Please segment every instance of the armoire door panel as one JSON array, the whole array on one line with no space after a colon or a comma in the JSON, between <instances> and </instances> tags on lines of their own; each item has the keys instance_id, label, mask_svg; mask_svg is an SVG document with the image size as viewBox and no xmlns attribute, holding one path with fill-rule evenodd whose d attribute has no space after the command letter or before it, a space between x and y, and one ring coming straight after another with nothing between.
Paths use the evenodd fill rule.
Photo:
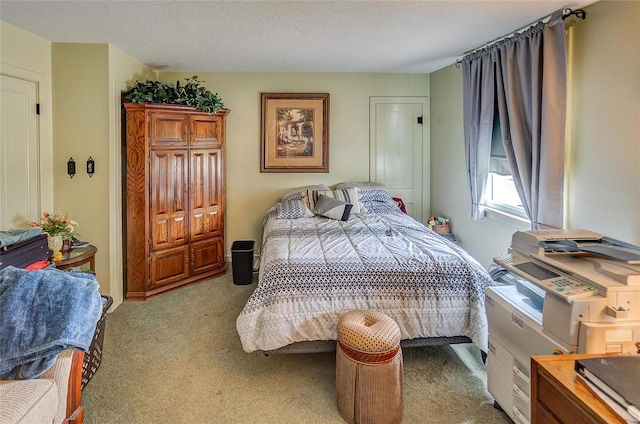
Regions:
<instances>
[{"instance_id":1,"label":"armoire door panel","mask_svg":"<svg viewBox=\"0 0 640 424\"><path fill-rule=\"evenodd\" d=\"M218 115L193 115L191 121L191 145L195 147L221 145L222 141L223 127L223 121Z\"/></svg>"},{"instance_id":2,"label":"armoire door panel","mask_svg":"<svg viewBox=\"0 0 640 424\"><path fill-rule=\"evenodd\" d=\"M224 248L222 238L216 238L197 242L191 244L190 271L192 275L200 274L212 271L223 266L224 257L223 252Z\"/></svg>"},{"instance_id":3,"label":"armoire door panel","mask_svg":"<svg viewBox=\"0 0 640 424\"><path fill-rule=\"evenodd\" d=\"M222 226L221 222L222 217L220 212L217 207L208 207L206 215L208 221L207 224L208 232L209 236L215 237L222 235Z\"/></svg>"},{"instance_id":4,"label":"armoire door panel","mask_svg":"<svg viewBox=\"0 0 640 424\"><path fill-rule=\"evenodd\" d=\"M217 149L192 149L190 157L190 177L195 190L191 193L190 201L191 211L191 234L192 240L199 240L207 237L218 236L221 232L220 217L218 209L221 197L221 150Z\"/></svg>"},{"instance_id":5,"label":"armoire door panel","mask_svg":"<svg viewBox=\"0 0 640 424\"><path fill-rule=\"evenodd\" d=\"M206 201L206 215L208 219L208 232L210 236L223 236L223 210L221 205L223 197L223 181L222 158L222 150L215 149L208 152L209 164L208 172L209 176L208 180L208 185L204 188L207 190Z\"/></svg>"},{"instance_id":6,"label":"armoire door panel","mask_svg":"<svg viewBox=\"0 0 640 424\"><path fill-rule=\"evenodd\" d=\"M206 198L207 200L206 207L218 207L222 199L222 171L222 151L218 149L208 150L208 173L206 181L209 183L204 188L207 193Z\"/></svg>"},{"instance_id":7,"label":"armoire door panel","mask_svg":"<svg viewBox=\"0 0 640 424\"><path fill-rule=\"evenodd\" d=\"M193 189L190 193L190 204L192 208L201 208L205 207L207 194L206 185L208 184L209 168L209 158L206 150L192 150L190 156L190 179Z\"/></svg>"},{"instance_id":8,"label":"armoire door panel","mask_svg":"<svg viewBox=\"0 0 640 424\"><path fill-rule=\"evenodd\" d=\"M154 112L150 114L150 147L186 146L188 144L189 134L189 124L190 120L188 114L162 113Z\"/></svg>"},{"instance_id":9,"label":"armoire door panel","mask_svg":"<svg viewBox=\"0 0 640 424\"><path fill-rule=\"evenodd\" d=\"M169 224L169 220L168 215L164 214L165 215L154 215L151 224L152 250L157 250L170 247Z\"/></svg>"},{"instance_id":10,"label":"armoire door panel","mask_svg":"<svg viewBox=\"0 0 640 424\"><path fill-rule=\"evenodd\" d=\"M182 212L183 213L173 213L169 222L169 237L171 245L176 245L186 243L188 240L188 229L186 223L186 213Z\"/></svg>"},{"instance_id":11,"label":"armoire door panel","mask_svg":"<svg viewBox=\"0 0 640 424\"><path fill-rule=\"evenodd\" d=\"M194 210L191 216L191 230L190 235L192 240L198 240L207 237L206 222L204 213L200 211Z\"/></svg>"},{"instance_id":12,"label":"armoire door panel","mask_svg":"<svg viewBox=\"0 0 640 424\"><path fill-rule=\"evenodd\" d=\"M152 243L151 250L156 251L183 244L187 242L187 234L186 217L184 213L177 213L169 215L157 215L151 223L151 227Z\"/></svg>"},{"instance_id":13,"label":"armoire door panel","mask_svg":"<svg viewBox=\"0 0 640 424\"><path fill-rule=\"evenodd\" d=\"M188 201L187 181L188 177L188 150L151 150L151 167L154 177L151 186L150 220L152 240L152 250L163 249L185 243L188 239L187 211Z\"/></svg>"},{"instance_id":14,"label":"armoire door panel","mask_svg":"<svg viewBox=\"0 0 640 424\"><path fill-rule=\"evenodd\" d=\"M170 213L174 211L185 211L187 207L186 203L188 186L187 182L188 174L187 150L151 150L151 171L155 178L151 181L152 203L152 213Z\"/></svg>"},{"instance_id":15,"label":"armoire door panel","mask_svg":"<svg viewBox=\"0 0 640 424\"><path fill-rule=\"evenodd\" d=\"M155 252L151 254L151 288L157 288L169 284L174 283L187 278L189 274L189 263L188 246L181 247Z\"/></svg>"}]
</instances>

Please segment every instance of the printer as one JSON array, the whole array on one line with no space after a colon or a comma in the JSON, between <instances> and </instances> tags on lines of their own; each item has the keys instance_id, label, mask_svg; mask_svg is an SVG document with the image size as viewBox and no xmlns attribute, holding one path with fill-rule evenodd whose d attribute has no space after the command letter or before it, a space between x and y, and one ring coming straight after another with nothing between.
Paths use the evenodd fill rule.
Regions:
<instances>
[{"instance_id":1,"label":"printer","mask_svg":"<svg viewBox=\"0 0 640 424\"><path fill-rule=\"evenodd\" d=\"M529 377L530 357L534 355L578 353L638 352L635 343L640 342L640 247L585 230L541 230L537 231L519 231L513 234L511 244L507 254L494 258L494 262L508 271L500 278L506 285L490 287L486 289L486 306L489 326L488 389L498 404L516 423L529 423Z\"/></svg>"}]
</instances>

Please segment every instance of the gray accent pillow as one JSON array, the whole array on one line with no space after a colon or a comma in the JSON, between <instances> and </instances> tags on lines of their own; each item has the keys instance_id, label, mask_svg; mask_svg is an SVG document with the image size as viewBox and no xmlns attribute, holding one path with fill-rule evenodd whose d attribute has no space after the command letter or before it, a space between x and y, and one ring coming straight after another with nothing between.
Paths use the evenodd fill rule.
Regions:
<instances>
[{"instance_id":1,"label":"gray accent pillow","mask_svg":"<svg viewBox=\"0 0 640 424\"><path fill-rule=\"evenodd\" d=\"M314 213L309 209L306 203L301 200L297 199L291 200L286 200L276 203L277 219L295 219L309 217L313 217Z\"/></svg>"},{"instance_id":2,"label":"gray accent pillow","mask_svg":"<svg viewBox=\"0 0 640 424\"><path fill-rule=\"evenodd\" d=\"M314 210L315 214L323 216L331 219L347 221L350 215L353 205L326 195L320 194L317 199Z\"/></svg>"}]
</instances>

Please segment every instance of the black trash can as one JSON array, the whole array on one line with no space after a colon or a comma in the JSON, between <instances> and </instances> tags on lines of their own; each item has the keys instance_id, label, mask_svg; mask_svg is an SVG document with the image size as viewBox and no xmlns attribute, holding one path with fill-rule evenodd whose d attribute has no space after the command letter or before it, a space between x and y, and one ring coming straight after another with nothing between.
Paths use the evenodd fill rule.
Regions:
<instances>
[{"instance_id":1,"label":"black trash can","mask_svg":"<svg viewBox=\"0 0 640 424\"><path fill-rule=\"evenodd\" d=\"M239 241L234 241L231 248L232 260L233 283L237 285L247 285L252 283L254 241L250 240L243 240Z\"/></svg>"}]
</instances>

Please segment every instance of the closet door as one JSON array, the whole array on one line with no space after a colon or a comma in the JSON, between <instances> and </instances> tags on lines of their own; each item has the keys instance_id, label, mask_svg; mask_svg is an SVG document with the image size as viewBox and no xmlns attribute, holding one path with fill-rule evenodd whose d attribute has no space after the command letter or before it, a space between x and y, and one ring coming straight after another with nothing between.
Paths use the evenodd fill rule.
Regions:
<instances>
[{"instance_id":1,"label":"closet door","mask_svg":"<svg viewBox=\"0 0 640 424\"><path fill-rule=\"evenodd\" d=\"M36 113L36 106L38 98L38 85L34 82L8 76L1 74L0 85L0 120L2 127L0 134L0 173L3 177L0 181L0 228L4 230L23 229L29 221L40 215L40 196L41 186L39 177L40 169L39 153L40 149L38 130L38 117Z\"/></svg>"},{"instance_id":2,"label":"closet door","mask_svg":"<svg viewBox=\"0 0 640 424\"><path fill-rule=\"evenodd\" d=\"M222 185L222 161L220 149L192 149L190 156L190 228L191 242L219 236L223 233L221 213Z\"/></svg>"},{"instance_id":3,"label":"closet door","mask_svg":"<svg viewBox=\"0 0 640 424\"><path fill-rule=\"evenodd\" d=\"M429 215L430 166L429 151L430 142L429 117L429 99L425 97L370 97L370 181L384 183L394 197L399 197L403 199L409 215L418 221L425 223Z\"/></svg>"},{"instance_id":4,"label":"closet door","mask_svg":"<svg viewBox=\"0 0 640 424\"><path fill-rule=\"evenodd\" d=\"M151 244L151 250L156 251L181 245L188 242L187 210L188 204L188 150L151 150L150 212Z\"/></svg>"}]
</instances>

